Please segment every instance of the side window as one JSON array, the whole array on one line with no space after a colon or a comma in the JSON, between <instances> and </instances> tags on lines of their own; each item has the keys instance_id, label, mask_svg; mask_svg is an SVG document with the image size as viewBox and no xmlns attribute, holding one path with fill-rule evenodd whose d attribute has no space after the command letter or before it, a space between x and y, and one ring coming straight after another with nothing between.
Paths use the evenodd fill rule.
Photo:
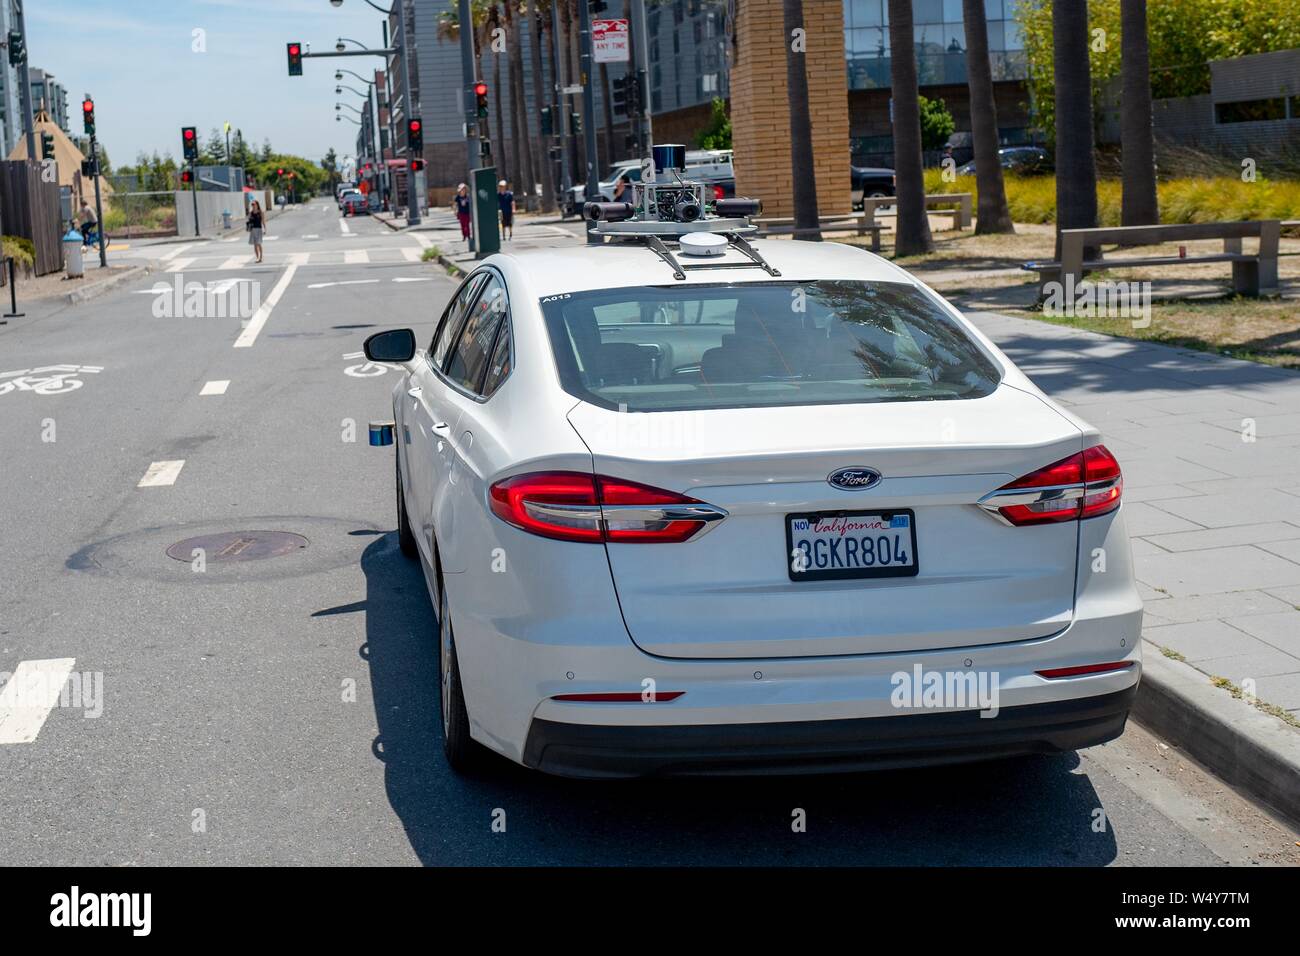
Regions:
<instances>
[{"instance_id":1,"label":"side window","mask_svg":"<svg viewBox=\"0 0 1300 956\"><path fill-rule=\"evenodd\" d=\"M479 392L492 354L497 332L506 316L508 308L504 284L493 274L484 287L482 293L474 304L464 324L446 368L446 377L471 392Z\"/></svg>"},{"instance_id":2,"label":"side window","mask_svg":"<svg viewBox=\"0 0 1300 956\"><path fill-rule=\"evenodd\" d=\"M511 343L510 326L508 321L503 321L495 345L484 383L483 391L484 397L490 397L510 374L511 368Z\"/></svg>"},{"instance_id":3,"label":"side window","mask_svg":"<svg viewBox=\"0 0 1300 956\"><path fill-rule=\"evenodd\" d=\"M430 346L428 359L433 367L441 369L463 319L478 290L487 278L487 274L483 273L472 278L464 284L459 294L448 308Z\"/></svg>"}]
</instances>

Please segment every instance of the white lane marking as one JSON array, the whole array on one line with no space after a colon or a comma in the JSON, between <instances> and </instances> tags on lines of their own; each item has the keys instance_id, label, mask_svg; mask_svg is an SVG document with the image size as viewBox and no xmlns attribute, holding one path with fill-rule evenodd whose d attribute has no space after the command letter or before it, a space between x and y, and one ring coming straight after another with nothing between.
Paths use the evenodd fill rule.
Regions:
<instances>
[{"instance_id":1,"label":"white lane marking","mask_svg":"<svg viewBox=\"0 0 1300 956\"><path fill-rule=\"evenodd\" d=\"M159 461L151 463L143 478L138 483L137 488L169 486L174 484L186 460L172 460L170 461Z\"/></svg>"},{"instance_id":2,"label":"white lane marking","mask_svg":"<svg viewBox=\"0 0 1300 956\"><path fill-rule=\"evenodd\" d=\"M230 383L230 380L215 380L213 381L208 381L202 388L199 394L201 396L207 396L224 395Z\"/></svg>"},{"instance_id":3,"label":"white lane marking","mask_svg":"<svg viewBox=\"0 0 1300 956\"><path fill-rule=\"evenodd\" d=\"M338 220L340 227L341 231L343 235L347 235L351 234L350 229L345 219L341 218Z\"/></svg>"},{"instance_id":4,"label":"white lane marking","mask_svg":"<svg viewBox=\"0 0 1300 956\"><path fill-rule=\"evenodd\" d=\"M63 687L75 663L73 658L21 661L0 692L0 744L30 743L34 741L53 707L57 704Z\"/></svg>"},{"instance_id":5,"label":"white lane marking","mask_svg":"<svg viewBox=\"0 0 1300 956\"><path fill-rule=\"evenodd\" d=\"M320 238L318 234L308 234L300 237L305 240L312 240Z\"/></svg>"},{"instance_id":6,"label":"white lane marking","mask_svg":"<svg viewBox=\"0 0 1300 956\"><path fill-rule=\"evenodd\" d=\"M166 261L174 258L184 251L189 249L193 243L185 243L177 246L160 257L160 260Z\"/></svg>"},{"instance_id":7,"label":"white lane marking","mask_svg":"<svg viewBox=\"0 0 1300 956\"><path fill-rule=\"evenodd\" d=\"M415 262L421 261L422 255L422 249L420 248L403 247L402 252L406 261Z\"/></svg>"},{"instance_id":8,"label":"white lane marking","mask_svg":"<svg viewBox=\"0 0 1300 956\"><path fill-rule=\"evenodd\" d=\"M224 261L218 268L222 270L237 269L242 267L252 261L253 257L250 255L241 255L237 256L233 256Z\"/></svg>"},{"instance_id":9,"label":"white lane marking","mask_svg":"<svg viewBox=\"0 0 1300 956\"><path fill-rule=\"evenodd\" d=\"M348 280L317 283L308 285L307 289L317 289L348 285L365 284L373 284L381 281L378 279L363 279L361 280Z\"/></svg>"},{"instance_id":10,"label":"white lane marking","mask_svg":"<svg viewBox=\"0 0 1300 956\"><path fill-rule=\"evenodd\" d=\"M165 271L168 273L174 273L182 271L186 268L193 264L197 260L194 258L183 258L172 261Z\"/></svg>"},{"instance_id":11,"label":"white lane marking","mask_svg":"<svg viewBox=\"0 0 1300 956\"><path fill-rule=\"evenodd\" d=\"M263 235L264 242L266 242L278 240L279 236L277 235Z\"/></svg>"},{"instance_id":12,"label":"white lane marking","mask_svg":"<svg viewBox=\"0 0 1300 956\"><path fill-rule=\"evenodd\" d=\"M391 281L398 283L418 282L433 281L433 277L394 277Z\"/></svg>"},{"instance_id":13,"label":"white lane marking","mask_svg":"<svg viewBox=\"0 0 1300 956\"><path fill-rule=\"evenodd\" d=\"M272 310L279 300L290 283L298 267L297 264L291 263L286 268L282 276L234 343L233 347L238 348L251 347L270 316Z\"/></svg>"},{"instance_id":14,"label":"white lane marking","mask_svg":"<svg viewBox=\"0 0 1300 956\"><path fill-rule=\"evenodd\" d=\"M356 249L354 250L346 250L344 256L344 264L365 264L370 262L369 253L363 249Z\"/></svg>"},{"instance_id":15,"label":"white lane marking","mask_svg":"<svg viewBox=\"0 0 1300 956\"><path fill-rule=\"evenodd\" d=\"M412 238L423 248L429 248L433 243L426 237L418 233L411 233Z\"/></svg>"},{"instance_id":16,"label":"white lane marking","mask_svg":"<svg viewBox=\"0 0 1300 956\"><path fill-rule=\"evenodd\" d=\"M234 242L239 240L244 237L237 235L232 236L218 241L225 243Z\"/></svg>"}]
</instances>

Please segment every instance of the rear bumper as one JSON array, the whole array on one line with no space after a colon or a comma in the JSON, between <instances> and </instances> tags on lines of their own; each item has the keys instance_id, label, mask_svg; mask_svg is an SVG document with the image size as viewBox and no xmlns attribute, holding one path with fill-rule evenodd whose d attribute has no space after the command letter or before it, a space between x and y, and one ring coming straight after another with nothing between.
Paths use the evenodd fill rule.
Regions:
<instances>
[{"instance_id":1,"label":"rear bumper","mask_svg":"<svg viewBox=\"0 0 1300 956\"><path fill-rule=\"evenodd\" d=\"M1026 754L1068 751L1103 743L1121 735L1137 689L1137 685L1108 694L1003 708L996 717L984 718L975 710L852 719L707 725L588 725L533 719L523 754L524 765L557 775L588 778L843 772L956 763Z\"/></svg>"}]
</instances>

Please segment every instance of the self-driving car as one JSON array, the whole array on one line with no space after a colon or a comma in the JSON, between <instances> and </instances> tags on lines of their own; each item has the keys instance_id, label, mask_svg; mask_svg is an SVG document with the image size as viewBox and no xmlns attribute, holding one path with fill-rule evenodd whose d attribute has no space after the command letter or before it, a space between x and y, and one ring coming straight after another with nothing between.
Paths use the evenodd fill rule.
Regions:
<instances>
[{"instance_id":1,"label":"self-driving car","mask_svg":"<svg viewBox=\"0 0 1300 956\"><path fill-rule=\"evenodd\" d=\"M1047 397L961 312L904 270L860 248L840 244L748 239L735 221L704 217L673 232L614 236L599 245L491 255L464 278L427 341L404 329L382 330L365 343L369 359L402 367L393 396L396 514L401 551L422 567L436 616L442 737L450 764L461 769L490 751L542 772L584 777L836 771L963 761L1084 748L1120 735L1139 682L1141 614L1124 518L1122 468L1096 429Z\"/></svg>"}]
</instances>

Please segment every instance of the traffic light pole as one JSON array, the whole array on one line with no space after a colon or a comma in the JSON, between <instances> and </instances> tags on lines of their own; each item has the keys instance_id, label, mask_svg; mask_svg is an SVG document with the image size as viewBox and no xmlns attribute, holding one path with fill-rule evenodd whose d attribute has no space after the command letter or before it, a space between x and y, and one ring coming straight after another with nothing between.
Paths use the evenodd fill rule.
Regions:
<instances>
[{"instance_id":1,"label":"traffic light pole","mask_svg":"<svg viewBox=\"0 0 1300 956\"><path fill-rule=\"evenodd\" d=\"M595 120L594 93L591 72L593 49L590 6L588 0L579 0L581 53L580 64L584 120L583 125L586 150L586 172L585 197L588 202L599 201L598 165ZM604 241L595 231L595 223L588 223L587 244L599 244Z\"/></svg>"},{"instance_id":2,"label":"traffic light pole","mask_svg":"<svg viewBox=\"0 0 1300 956\"><path fill-rule=\"evenodd\" d=\"M474 89L477 83L472 23L471 0L458 0L459 29L462 59L463 98L466 134L467 164L466 182L471 184L471 203L475 202L472 190L473 178L472 171L481 164L481 144L477 113L477 100ZM477 251L477 236L471 235L469 242L469 251Z\"/></svg>"},{"instance_id":3,"label":"traffic light pole","mask_svg":"<svg viewBox=\"0 0 1300 956\"><path fill-rule=\"evenodd\" d=\"M195 225L195 236L200 237L199 215L197 197L197 175L195 162L190 160L191 187Z\"/></svg>"},{"instance_id":4,"label":"traffic light pole","mask_svg":"<svg viewBox=\"0 0 1300 956\"><path fill-rule=\"evenodd\" d=\"M24 13L22 0L13 0L16 31L22 36L23 56L18 68L18 78L21 108L23 112L23 126L27 147L28 158L33 162L37 161L36 144L33 123L33 117Z\"/></svg>"},{"instance_id":5,"label":"traffic light pole","mask_svg":"<svg viewBox=\"0 0 1300 956\"><path fill-rule=\"evenodd\" d=\"M401 51L400 56L403 73L403 96L404 118L407 122L418 114L412 95L406 28L406 0L395 0L398 13L398 30L395 40L395 46ZM408 155L408 160L405 181L408 226L420 225L419 199L415 191L415 172L409 161L420 157ZM472 23L467 17L461 23ZM408 131L408 154L410 152Z\"/></svg>"},{"instance_id":6,"label":"traffic light pole","mask_svg":"<svg viewBox=\"0 0 1300 956\"><path fill-rule=\"evenodd\" d=\"M650 96L648 81L648 40L644 0L630 0L630 14L632 21L634 69L637 88L637 101L636 135L641 157L649 156L652 143Z\"/></svg>"},{"instance_id":7,"label":"traffic light pole","mask_svg":"<svg viewBox=\"0 0 1300 956\"><path fill-rule=\"evenodd\" d=\"M562 91L563 83L561 68L561 58L564 54L561 48L560 35L559 3L551 2L551 27L552 37L551 50L553 55L552 72L554 83L554 112L553 129L559 153L557 158L559 170L562 196L567 196L572 184L568 154L568 129L569 119L566 100ZM560 199L562 211L565 199Z\"/></svg>"},{"instance_id":8,"label":"traffic light pole","mask_svg":"<svg viewBox=\"0 0 1300 956\"><path fill-rule=\"evenodd\" d=\"M101 267L107 267L105 227L102 211L100 180L101 173L96 136L92 134L90 138L90 147L94 186L100 263Z\"/></svg>"}]
</instances>

